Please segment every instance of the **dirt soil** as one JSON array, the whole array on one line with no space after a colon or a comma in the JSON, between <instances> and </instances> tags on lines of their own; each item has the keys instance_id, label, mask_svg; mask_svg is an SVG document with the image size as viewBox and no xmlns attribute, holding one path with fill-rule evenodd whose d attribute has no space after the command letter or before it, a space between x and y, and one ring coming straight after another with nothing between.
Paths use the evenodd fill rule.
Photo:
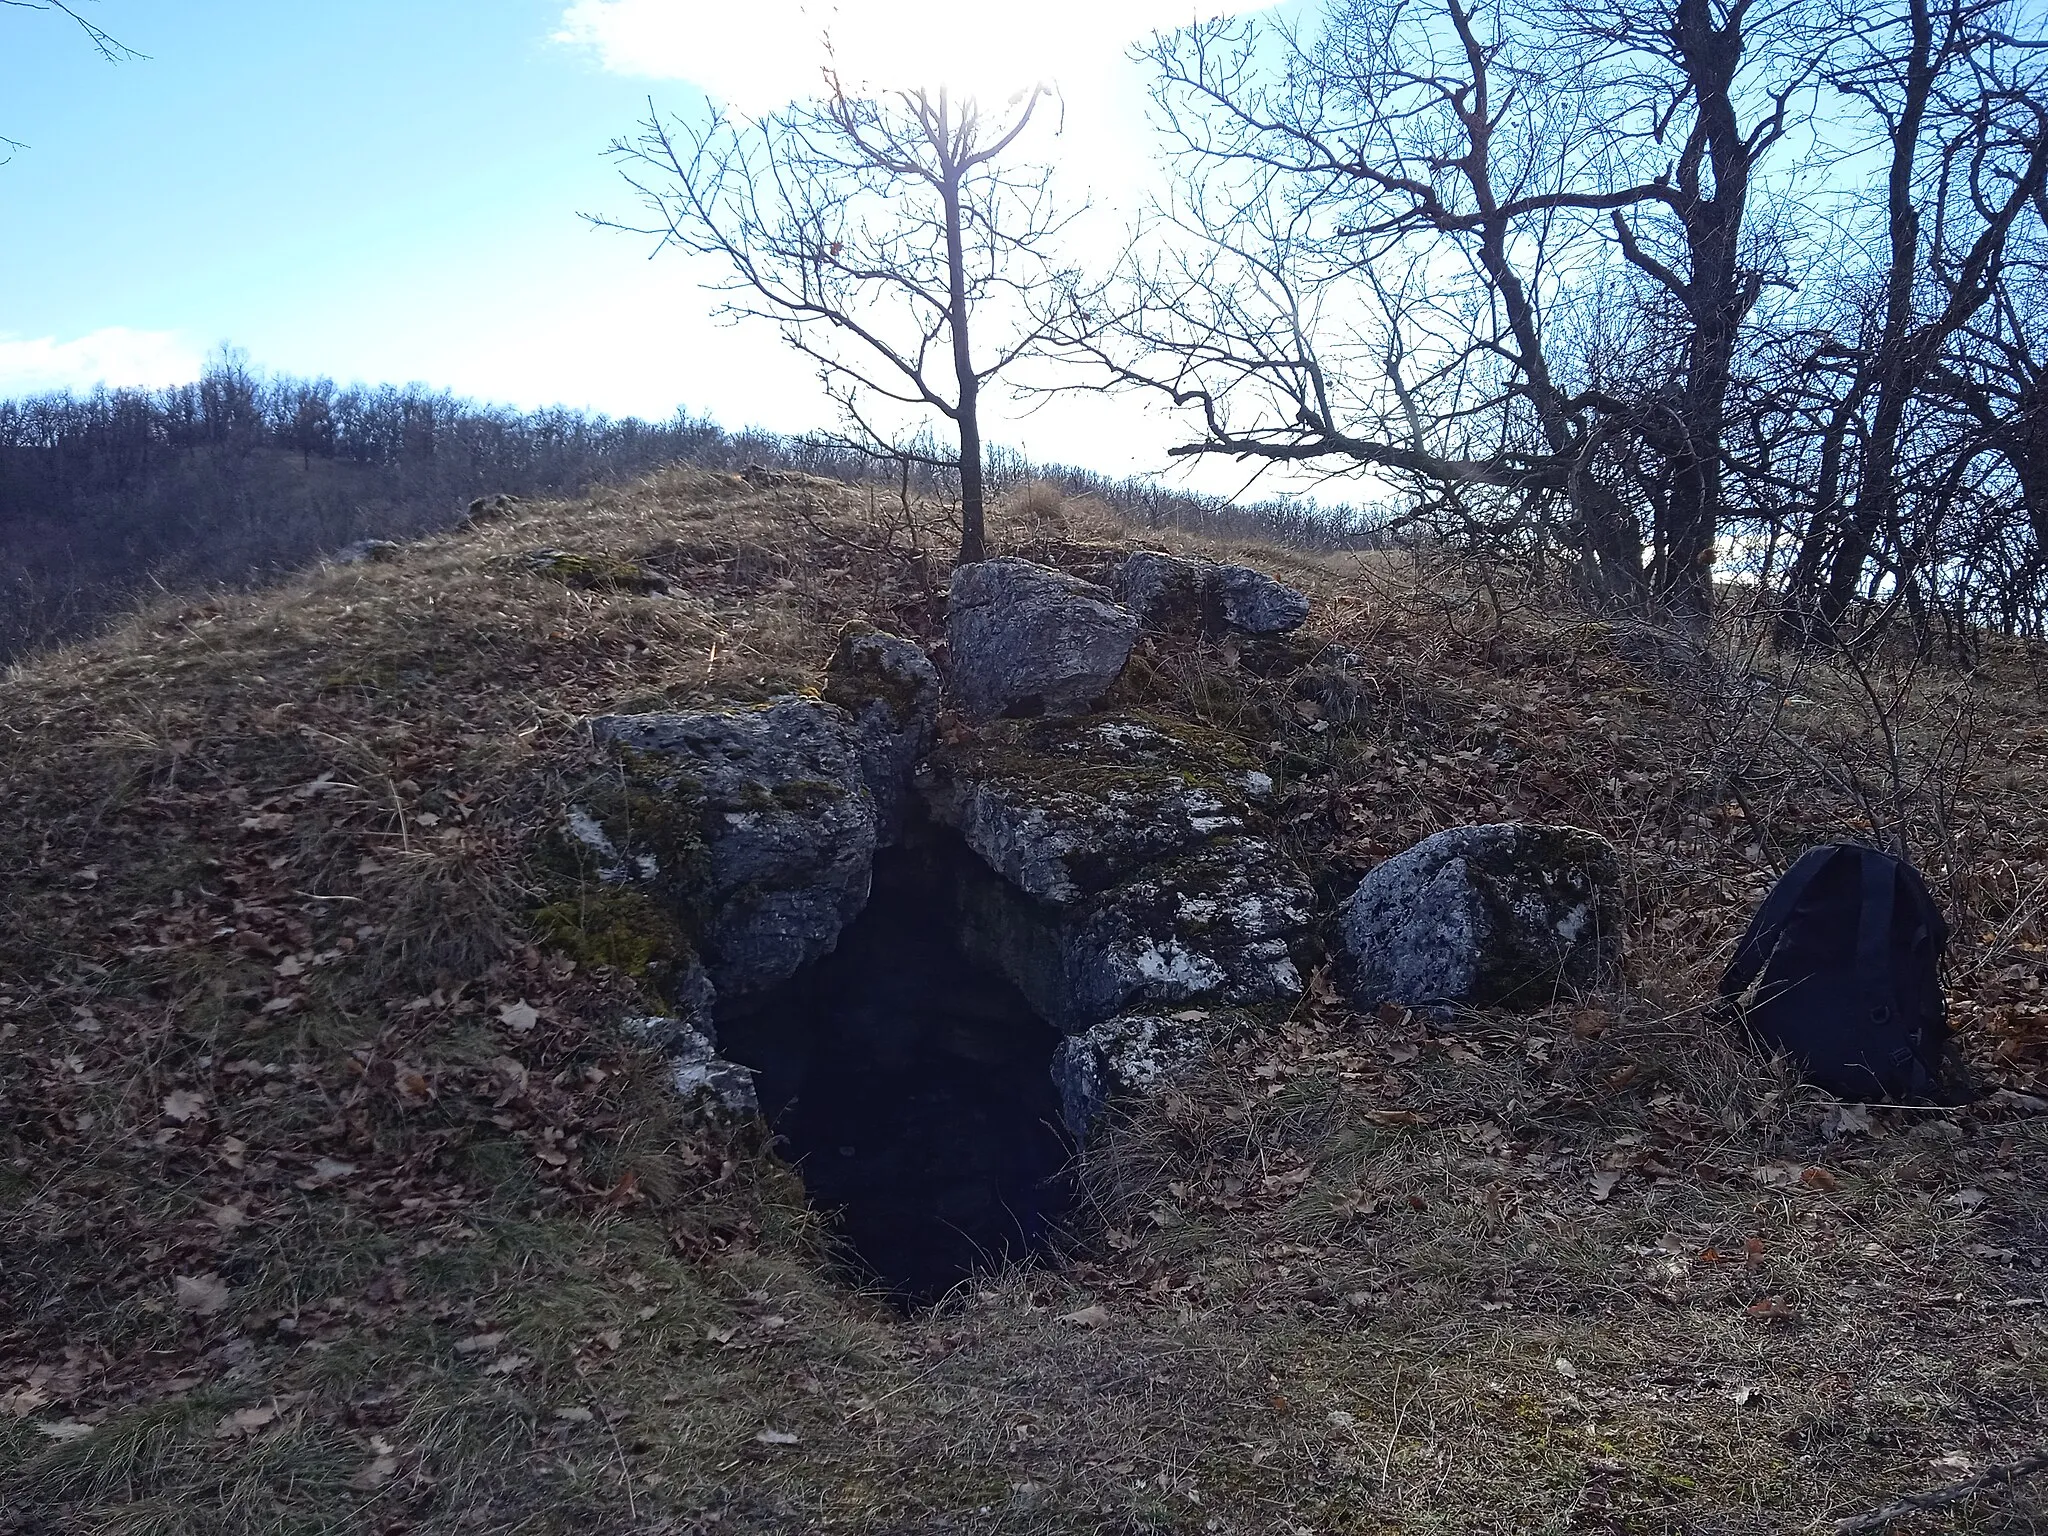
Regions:
<instances>
[{"instance_id":1,"label":"dirt soil","mask_svg":"<svg viewBox=\"0 0 2048 1536\"><path fill-rule=\"evenodd\" d=\"M1891 654L1784 661L1732 610L1711 648L1559 613L1409 558L1234 551L1313 594L1310 627L1287 643L1144 647L1112 701L1232 732L1276 777L1285 840L1332 899L1377 860L1446 825L1514 818L1574 822L1612 837L1630 865L1626 977L1609 991L1448 1021L1350 1012L1318 959L1295 1014L1117 1125L1084 1161L1085 1207L1058 1262L992 1275L909 1317L860 1292L763 1131L680 1103L617 1022L649 1005L630 938L544 943L542 838L594 760L578 722L595 711L682 707L811 688L849 618L934 640L946 562L942 511L813 481L764 487L685 469L250 595L144 612L112 635L15 667L0 698L0 1533L999 1532L1809 1532L2043 1450L2048 1408L2048 656L1989 644L1973 670ZM1803 845L1836 836L1906 838L1954 918L1950 995L1976 1097L1960 1107L1839 1105L1751 1052L1705 1004L1756 899ZM1003 549L1098 576L1126 549L1187 542L1035 496L997 527ZM2048 1475L1894 1522L1890 1530L2048 1531ZM578 581L521 557L542 547L582 556Z\"/></svg>"}]
</instances>

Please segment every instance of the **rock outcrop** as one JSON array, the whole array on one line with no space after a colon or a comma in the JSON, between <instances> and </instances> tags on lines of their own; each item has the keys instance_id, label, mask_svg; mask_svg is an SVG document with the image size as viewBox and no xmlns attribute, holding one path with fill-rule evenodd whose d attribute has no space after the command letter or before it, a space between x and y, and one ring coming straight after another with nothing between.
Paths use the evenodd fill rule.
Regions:
<instances>
[{"instance_id":1,"label":"rock outcrop","mask_svg":"<svg viewBox=\"0 0 2048 1536\"><path fill-rule=\"evenodd\" d=\"M1511 823L1446 829L1370 871L1344 905L1340 924L1350 995L1368 1009L1384 1003L1536 1006L1548 1001L1560 985L1596 981L1618 956L1620 859L1615 847L1593 833L1570 827Z\"/></svg>"},{"instance_id":2,"label":"rock outcrop","mask_svg":"<svg viewBox=\"0 0 2048 1536\"><path fill-rule=\"evenodd\" d=\"M1170 633L1199 633L1213 639L1232 633L1249 636L1279 634L1298 628L1309 615L1309 600L1303 594L1252 568L1143 550L1128 556L1114 580L1115 599L1137 616L1145 627Z\"/></svg>"},{"instance_id":3,"label":"rock outcrop","mask_svg":"<svg viewBox=\"0 0 2048 1536\"><path fill-rule=\"evenodd\" d=\"M616 852L620 877L644 886L685 913L718 994L728 998L772 987L827 951L867 900L876 840L876 807L865 780L856 728L843 709L816 701L792 698L754 709L600 717L590 724L595 740L614 747L629 788L624 825L599 826Z\"/></svg>"},{"instance_id":4,"label":"rock outcrop","mask_svg":"<svg viewBox=\"0 0 2048 1536\"><path fill-rule=\"evenodd\" d=\"M1110 1018L1062 1041L1055 1054L1052 1069L1064 1125L1077 1144L1085 1146L1099 1128L1105 1111L1113 1104L1154 1094L1201 1062L1243 1020L1237 1015L1190 1009L1172 1015L1130 1014Z\"/></svg>"},{"instance_id":5,"label":"rock outcrop","mask_svg":"<svg viewBox=\"0 0 2048 1536\"><path fill-rule=\"evenodd\" d=\"M646 1016L626 1019L623 1026L628 1034L660 1050L669 1063L671 1085L684 1101L708 1098L736 1116L752 1116L760 1110L753 1071L718 1055L717 1039L708 1017L700 1020L661 1016Z\"/></svg>"},{"instance_id":6,"label":"rock outcrop","mask_svg":"<svg viewBox=\"0 0 2048 1536\"><path fill-rule=\"evenodd\" d=\"M1308 923L1314 894L1276 849L1248 831L1256 816L1250 801L1271 784L1226 738L1170 734L1147 721L1114 717L1088 721L1048 721L985 734L983 741L940 749L920 780L935 819L957 829L988 873L963 879L959 902L963 946L1009 978L1043 1016L1066 1033L1084 1030L1120 1012L1209 1000L1245 1006L1299 995L1301 983L1289 949Z\"/></svg>"},{"instance_id":7,"label":"rock outcrop","mask_svg":"<svg viewBox=\"0 0 2048 1536\"><path fill-rule=\"evenodd\" d=\"M959 567L953 573L949 590L947 625L950 695L962 716L978 723L1006 716L1072 715L1088 711L1105 695L1122 670L1137 637L1138 622L1098 586L1024 560L1004 557Z\"/></svg>"},{"instance_id":8,"label":"rock outcrop","mask_svg":"<svg viewBox=\"0 0 2048 1536\"><path fill-rule=\"evenodd\" d=\"M826 675L824 698L850 715L858 738L862 772L876 807L878 846L892 846L901 835L913 770L931 748L942 690L938 673L924 653L914 642L864 626L849 625L842 633Z\"/></svg>"}]
</instances>

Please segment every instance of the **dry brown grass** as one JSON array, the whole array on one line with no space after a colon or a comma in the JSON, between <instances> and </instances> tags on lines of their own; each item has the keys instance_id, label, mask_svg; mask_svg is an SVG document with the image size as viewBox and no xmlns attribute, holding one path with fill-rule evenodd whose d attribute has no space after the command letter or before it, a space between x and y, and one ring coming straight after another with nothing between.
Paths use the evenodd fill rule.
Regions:
<instances>
[{"instance_id":1,"label":"dry brown grass","mask_svg":"<svg viewBox=\"0 0 2048 1536\"><path fill-rule=\"evenodd\" d=\"M2048 1418L2043 975L2048 720L2019 655L1995 657L1971 694L1981 749L1950 765L1941 880L1960 904L1956 1004L1992 1096L1963 1111L1872 1111L1867 1129L1745 1052L1697 1008L1783 852L1858 827L1863 808L1825 766L1869 750L1855 684L1837 671L1762 680L1808 700L1757 728L1742 687L1631 660L1611 628L1534 613L1396 561L1225 547L1312 591L1310 632L1280 646L1145 648L1117 702L1237 731L1282 780L1278 824L1333 895L1370 862L1445 824L1514 815L1575 821L1614 836L1633 864L1626 990L1448 1026L1351 1016L1320 980L1295 1017L1123 1124L1085 1168L1092 1203L1065 1264L995 1276L932 1313L902 1320L831 1280L795 1183L750 1132L682 1115L612 1025L639 1001L628 978L581 970L531 943L535 838L588 760L575 726L589 712L756 696L813 683L839 624L855 615L929 639L948 546L942 511L810 484L771 489L683 470L257 595L153 612L117 635L16 669L0 700L0 1529L20 1532L549 1531L1792 1531L2031 1448ZM1070 502L997 509L997 545L1101 577L1128 546L1197 547ZM667 578L666 597L573 588L519 568L539 545L640 562ZM1899 719L1905 748L1940 766L1945 680L1931 675ZM1939 1528L2019 1531L2048 1525L2026 1491L1968 1505Z\"/></svg>"}]
</instances>

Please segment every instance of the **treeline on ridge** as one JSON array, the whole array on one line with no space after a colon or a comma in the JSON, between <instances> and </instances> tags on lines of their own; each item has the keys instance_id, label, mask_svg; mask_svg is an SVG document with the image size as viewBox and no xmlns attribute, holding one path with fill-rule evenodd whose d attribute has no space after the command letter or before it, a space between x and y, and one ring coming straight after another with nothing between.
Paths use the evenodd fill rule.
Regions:
<instances>
[{"instance_id":1,"label":"treeline on ridge","mask_svg":"<svg viewBox=\"0 0 2048 1536\"><path fill-rule=\"evenodd\" d=\"M728 471L754 464L849 479L881 475L895 485L896 468L830 442L755 431L726 431L707 416L682 412L662 423L556 408L524 412L470 401L422 386L362 386L259 373L235 355L222 355L193 383L169 387L54 393L0 403L0 662L86 632L150 594L256 583L366 537L407 538L446 528L478 494L566 495L675 462ZM990 455L991 481L998 490L1041 478L1072 494L1092 494L1136 519L1323 547L1364 536L1358 514L1294 500L1239 504L1138 478L1115 479L1072 467L1038 465L1000 449ZM947 495L947 473L917 465L912 488L921 495Z\"/></svg>"}]
</instances>

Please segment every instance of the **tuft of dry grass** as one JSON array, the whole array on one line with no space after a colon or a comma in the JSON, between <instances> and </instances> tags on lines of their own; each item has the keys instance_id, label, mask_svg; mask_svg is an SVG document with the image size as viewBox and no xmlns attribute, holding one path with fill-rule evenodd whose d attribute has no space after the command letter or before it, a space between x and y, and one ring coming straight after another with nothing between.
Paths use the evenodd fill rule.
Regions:
<instances>
[{"instance_id":1,"label":"tuft of dry grass","mask_svg":"<svg viewBox=\"0 0 2048 1536\"><path fill-rule=\"evenodd\" d=\"M13 668L0 688L0 1530L23 1533L364 1531L1795 1531L2033 1447L2048 1416L2048 1017L2043 981L2048 726L2027 654L1992 651L1968 687L1973 748L1955 751L1954 675L1887 673L1894 758L1915 766L1907 820L1942 829L1939 877L1959 916L1954 1002L1987 1097L1968 1107L1843 1111L1753 1055L1700 1007L1757 894L1804 841L1871 829L1870 687L1838 666L1783 671L1724 634L1712 668L1674 667L1612 626L1539 611L1399 556L1319 557L1122 527L1096 503L996 508L995 544L1100 580L1137 544L1250 560L1312 593L1310 628L1280 642L1141 648L1113 703L1235 733L1276 777L1274 829L1333 898L1370 863L1445 825L1518 816L1577 822L1613 837L1630 857L1626 985L1515 1015L1356 1017L1320 971L1296 1014L1124 1120L1081 1169L1089 1201L1062 1263L986 1277L931 1312L900 1318L833 1277L829 1236L760 1132L686 1112L615 1022L649 1004L641 981L545 949L530 919L552 876L535 849L591 759L577 724L595 711L690 706L810 687L847 618L934 640L942 628L946 509L808 481L774 486L684 469L409 546L395 563L320 569L277 591L155 609L118 634ZM666 593L579 588L526 567L538 547L657 572ZM2048 1523L2027 1488L1969 1504L1923 1528L2025 1531Z\"/></svg>"}]
</instances>

